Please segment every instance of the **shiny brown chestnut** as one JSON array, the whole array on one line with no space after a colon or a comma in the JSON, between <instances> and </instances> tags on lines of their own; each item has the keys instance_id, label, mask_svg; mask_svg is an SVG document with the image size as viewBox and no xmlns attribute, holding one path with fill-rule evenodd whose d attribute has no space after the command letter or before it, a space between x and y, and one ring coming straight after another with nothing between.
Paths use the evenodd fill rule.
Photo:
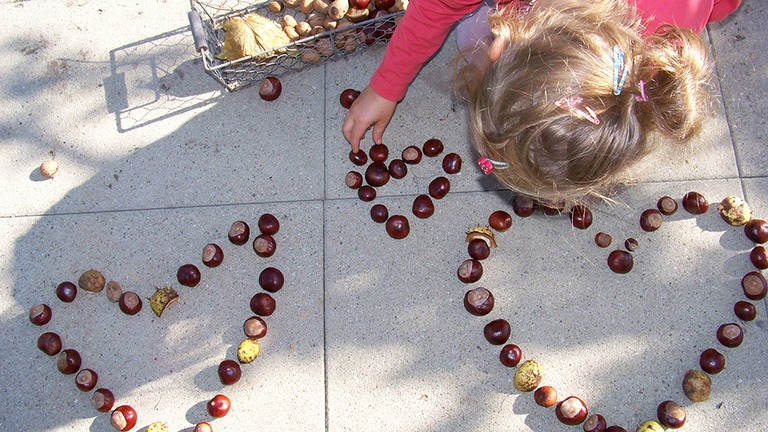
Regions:
<instances>
[{"instance_id":1,"label":"shiny brown chestnut","mask_svg":"<svg viewBox=\"0 0 768 432\"><path fill-rule=\"evenodd\" d=\"M768 269L768 255L764 246L756 246L751 250L750 255L750 260L753 265L757 268L761 270Z\"/></svg>"},{"instance_id":2,"label":"shiny brown chestnut","mask_svg":"<svg viewBox=\"0 0 768 432\"><path fill-rule=\"evenodd\" d=\"M531 216L535 212L536 206L536 202L532 198L525 195L519 195L516 195L512 202L513 211L517 216L522 217L527 217Z\"/></svg>"},{"instance_id":3,"label":"shiny brown chestnut","mask_svg":"<svg viewBox=\"0 0 768 432\"><path fill-rule=\"evenodd\" d=\"M257 224L261 233L263 234L274 235L279 231L280 225L279 220L273 214L269 213L263 213L259 218Z\"/></svg>"},{"instance_id":4,"label":"shiny brown chestnut","mask_svg":"<svg viewBox=\"0 0 768 432\"><path fill-rule=\"evenodd\" d=\"M217 369L217 373L221 383L224 385L230 385L234 384L240 380L241 376L241 368L239 364L235 361L228 359L221 361Z\"/></svg>"},{"instance_id":5,"label":"shiny brown chestnut","mask_svg":"<svg viewBox=\"0 0 768 432\"><path fill-rule=\"evenodd\" d=\"M607 425L605 418L599 414L591 414L586 420L583 425L582 424L584 432L605 432Z\"/></svg>"},{"instance_id":6,"label":"shiny brown chestnut","mask_svg":"<svg viewBox=\"0 0 768 432\"><path fill-rule=\"evenodd\" d=\"M467 259L461 264L457 270L457 275L459 280L465 283L473 283L478 281L482 277L483 271L483 267L480 261L475 259Z\"/></svg>"},{"instance_id":7,"label":"shiny brown chestnut","mask_svg":"<svg viewBox=\"0 0 768 432\"><path fill-rule=\"evenodd\" d=\"M686 412L680 405L673 401L669 400L660 403L657 409L657 416L660 422L664 427L672 429L678 429L684 426L686 419Z\"/></svg>"},{"instance_id":8,"label":"shiny brown chestnut","mask_svg":"<svg viewBox=\"0 0 768 432\"><path fill-rule=\"evenodd\" d=\"M456 174L461 171L462 163L462 158L456 153L449 153L443 158L442 165L443 170L448 174Z\"/></svg>"},{"instance_id":9,"label":"shiny brown chestnut","mask_svg":"<svg viewBox=\"0 0 768 432\"><path fill-rule=\"evenodd\" d=\"M682 200L682 204L684 209L689 213L696 215L706 213L709 207L709 203L707 199L701 194L697 192L692 191L685 194Z\"/></svg>"},{"instance_id":10,"label":"shiny brown chestnut","mask_svg":"<svg viewBox=\"0 0 768 432\"><path fill-rule=\"evenodd\" d=\"M417 164L421 161L422 157L422 150L415 146L408 146L402 151L401 155L401 159L407 164Z\"/></svg>"},{"instance_id":11,"label":"shiny brown chestnut","mask_svg":"<svg viewBox=\"0 0 768 432\"><path fill-rule=\"evenodd\" d=\"M371 186L376 187L380 187L385 185L390 179L390 174L387 167L384 162L380 161L375 161L369 164L365 172L365 179L367 183Z\"/></svg>"},{"instance_id":12,"label":"shiny brown chestnut","mask_svg":"<svg viewBox=\"0 0 768 432\"><path fill-rule=\"evenodd\" d=\"M723 345L730 348L738 347L743 341L743 336L744 336L742 328L736 323L726 323L719 327L716 333L717 340Z\"/></svg>"},{"instance_id":13,"label":"shiny brown chestnut","mask_svg":"<svg viewBox=\"0 0 768 432\"><path fill-rule=\"evenodd\" d=\"M490 227L499 232L504 232L511 228L513 221L511 215L507 212L502 210L498 210L493 212L489 215L488 222Z\"/></svg>"},{"instance_id":14,"label":"shiny brown chestnut","mask_svg":"<svg viewBox=\"0 0 768 432\"><path fill-rule=\"evenodd\" d=\"M748 299L758 301L764 299L768 291L768 283L762 274L757 271L751 271L742 278L741 283L742 288L745 295Z\"/></svg>"},{"instance_id":15,"label":"shiny brown chestnut","mask_svg":"<svg viewBox=\"0 0 768 432\"><path fill-rule=\"evenodd\" d=\"M522 358L522 352L520 347L514 344L506 344L501 350L499 356L500 361L504 366L509 367L514 367L518 365Z\"/></svg>"},{"instance_id":16,"label":"shiny brown chestnut","mask_svg":"<svg viewBox=\"0 0 768 432\"><path fill-rule=\"evenodd\" d=\"M491 312L495 303L493 295L486 287L477 287L466 292L465 294L463 303L466 310L471 314L477 316L484 316Z\"/></svg>"},{"instance_id":17,"label":"shiny brown chestnut","mask_svg":"<svg viewBox=\"0 0 768 432\"><path fill-rule=\"evenodd\" d=\"M678 209L678 205L676 200L669 196L662 196L657 202L657 208L662 215L669 216L673 215Z\"/></svg>"},{"instance_id":18,"label":"shiny brown chestnut","mask_svg":"<svg viewBox=\"0 0 768 432\"><path fill-rule=\"evenodd\" d=\"M361 149L356 152L350 151L348 155L350 161L357 166L361 166L365 165L368 161L368 157L366 153Z\"/></svg>"},{"instance_id":19,"label":"shiny brown chestnut","mask_svg":"<svg viewBox=\"0 0 768 432\"><path fill-rule=\"evenodd\" d=\"M639 246L638 240L634 238L627 238L625 241L624 245L627 250L631 252L636 250Z\"/></svg>"},{"instance_id":20,"label":"shiny brown chestnut","mask_svg":"<svg viewBox=\"0 0 768 432\"><path fill-rule=\"evenodd\" d=\"M404 178L407 174L408 170L407 166L403 160L399 159L394 159L390 161L388 169L392 178L399 179Z\"/></svg>"},{"instance_id":21,"label":"shiny brown chestnut","mask_svg":"<svg viewBox=\"0 0 768 432\"><path fill-rule=\"evenodd\" d=\"M422 194L416 197L413 202L412 207L412 213L417 217L421 219L426 219L430 217L434 214L435 208L433 203L431 199L428 195Z\"/></svg>"},{"instance_id":22,"label":"shiny brown chestnut","mask_svg":"<svg viewBox=\"0 0 768 432\"><path fill-rule=\"evenodd\" d=\"M748 222L744 225L744 230L746 237L755 243L762 244L768 242L768 221L753 218Z\"/></svg>"},{"instance_id":23,"label":"shiny brown chestnut","mask_svg":"<svg viewBox=\"0 0 768 432\"><path fill-rule=\"evenodd\" d=\"M358 197L361 201L366 202L372 201L376 198L377 194L376 189L369 185L362 185L358 190Z\"/></svg>"},{"instance_id":24,"label":"shiny brown chestnut","mask_svg":"<svg viewBox=\"0 0 768 432\"><path fill-rule=\"evenodd\" d=\"M194 287L199 283L201 279L201 275L200 271L196 265L192 264L183 264L177 271L177 279L180 284L186 286L190 287Z\"/></svg>"},{"instance_id":25,"label":"shiny brown chestnut","mask_svg":"<svg viewBox=\"0 0 768 432\"><path fill-rule=\"evenodd\" d=\"M57 360L57 368L62 374L69 375L73 374L79 371L82 363L81 357L78 351L71 349L65 349L59 353Z\"/></svg>"},{"instance_id":26,"label":"shiny brown chestnut","mask_svg":"<svg viewBox=\"0 0 768 432\"><path fill-rule=\"evenodd\" d=\"M370 210L370 215L372 220L377 223L385 223L389 217L388 210L386 206L381 204L377 204L372 206Z\"/></svg>"},{"instance_id":27,"label":"shiny brown chestnut","mask_svg":"<svg viewBox=\"0 0 768 432\"><path fill-rule=\"evenodd\" d=\"M569 425L576 425L584 422L588 414L588 410L584 402L579 398L575 396L569 396L558 403L555 410L558 420L562 423Z\"/></svg>"},{"instance_id":28,"label":"shiny brown chestnut","mask_svg":"<svg viewBox=\"0 0 768 432\"><path fill-rule=\"evenodd\" d=\"M483 260L487 258L490 254L490 247L486 241L479 238L475 238L468 243L468 253L471 258L478 260Z\"/></svg>"},{"instance_id":29,"label":"shiny brown chestnut","mask_svg":"<svg viewBox=\"0 0 768 432\"><path fill-rule=\"evenodd\" d=\"M255 238L253 242L253 248L256 254L261 257L269 257L273 255L276 251L277 247L277 243L271 235L267 234L261 234Z\"/></svg>"},{"instance_id":30,"label":"shiny brown chestnut","mask_svg":"<svg viewBox=\"0 0 768 432\"><path fill-rule=\"evenodd\" d=\"M229 412L231 405L229 398L222 394L218 394L209 401L207 405L207 410L209 414L213 417L218 418L223 417Z\"/></svg>"},{"instance_id":31,"label":"shiny brown chestnut","mask_svg":"<svg viewBox=\"0 0 768 432\"><path fill-rule=\"evenodd\" d=\"M709 374L718 374L724 369L726 360L723 354L713 348L707 348L700 355L699 364L703 371Z\"/></svg>"},{"instance_id":32,"label":"shiny brown chestnut","mask_svg":"<svg viewBox=\"0 0 768 432\"><path fill-rule=\"evenodd\" d=\"M363 183L363 175L358 172L354 171L349 171L345 176L345 185L351 189L357 189L361 187Z\"/></svg>"},{"instance_id":33,"label":"shiny brown chestnut","mask_svg":"<svg viewBox=\"0 0 768 432\"><path fill-rule=\"evenodd\" d=\"M663 222L663 217L660 211L656 209L647 209L643 211L640 217L640 228L647 232L652 232L658 230L661 226Z\"/></svg>"},{"instance_id":34,"label":"shiny brown chestnut","mask_svg":"<svg viewBox=\"0 0 768 432\"><path fill-rule=\"evenodd\" d=\"M370 158L374 161L381 162L385 161L389 155L389 151L387 146L383 144L375 144L370 147L369 154Z\"/></svg>"},{"instance_id":35,"label":"shiny brown chestnut","mask_svg":"<svg viewBox=\"0 0 768 432\"><path fill-rule=\"evenodd\" d=\"M627 273L632 270L634 263L634 259L630 253L622 250L613 250L609 255L607 260L609 268L616 273L623 274Z\"/></svg>"},{"instance_id":36,"label":"shiny brown chestnut","mask_svg":"<svg viewBox=\"0 0 768 432\"><path fill-rule=\"evenodd\" d=\"M277 99L280 95L282 91L282 85L279 79L273 76L268 76L262 80L259 86L259 97L265 101L273 101Z\"/></svg>"},{"instance_id":37,"label":"shiny brown chestnut","mask_svg":"<svg viewBox=\"0 0 768 432\"><path fill-rule=\"evenodd\" d=\"M283 287L284 283L284 276L282 272L278 269L274 267L267 267L260 273L259 280L259 285L265 290L271 293L274 293L278 291Z\"/></svg>"},{"instance_id":38,"label":"shiny brown chestnut","mask_svg":"<svg viewBox=\"0 0 768 432\"><path fill-rule=\"evenodd\" d=\"M125 291L121 296L118 302L118 306L122 312L128 315L134 315L138 313L141 309L143 305L141 298L135 293L130 291Z\"/></svg>"},{"instance_id":39,"label":"shiny brown chestnut","mask_svg":"<svg viewBox=\"0 0 768 432\"><path fill-rule=\"evenodd\" d=\"M276 308L276 301L270 294L261 292L256 294L251 298L250 303L250 308L253 313L260 316L268 316L272 314Z\"/></svg>"},{"instance_id":40,"label":"shiny brown chestnut","mask_svg":"<svg viewBox=\"0 0 768 432\"><path fill-rule=\"evenodd\" d=\"M756 307L751 303L744 301L739 301L734 304L734 312L736 316L740 319L744 321L753 321L756 317Z\"/></svg>"},{"instance_id":41,"label":"shiny brown chestnut","mask_svg":"<svg viewBox=\"0 0 768 432\"><path fill-rule=\"evenodd\" d=\"M36 304L31 307L29 311L29 319L31 323L35 325L40 326L47 324L51 320L52 316L52 310L48 305L44 304Z\"/></svg>"},{"instance_id":42,"label":"shiny brown chestnut","mask_svg":"<svg viewBox=\"0 0 768 432\"><path fill-rule=\"evenodd\" d=\"M39 350L50 356L54 356L60 352L62 347L62 342L60 337L58 334L51 332L47 332L40 335L37 341L37 346Z\"/></svg>"},{"instance_id":43,"label":"shiny brown chestnut","mask_svg":"<svg viewBox=\"0 0 768 432\"><path fill-rule=\"evenodd\" d=\"M545 385L546 386L541 386L536 389L533 396L536 404L543 407L548 408L555 405L557 403L558 393L554 387Z\"/></svg>"},{"instance_id":44,"label":"shiny brown chestnut","mask_svg":"<svg viewBox=\"0 0 768 432\"><path fill-rule=\"evenodd\" d=\"M612 241L612 237L611 235L601 231L596 234L594 238L595 244L602 248L605 248L611 245Z\"/></svg>"},{"instance_id":45,"label":"shiny brown chestnut","mask_svg":"<svg viewBox=\"0 0 768 432\"><path fill-rule=\"evenodd\" d=\"M250 233L250 227L246 222L242 221L237 221L232 224L228 233L228 238L230 242L236 245L243 245L248 241Z\"/></svg>"},{"instance_id":46,"label":"shiny brown chestnut","mask_svg":"<svg viewBox=\"0 0 768 432\"><path fill-rule=\"evenodd\" d=\"M401 215L394 215L390 216L386 223L386 231L389 235L391 237L395 239L401 239L406 238L410 231L410 228L408 220L405 216Z\"/></svg>"},{"instance_id":47,"label":"shiny brown chestnut","mask_svg":"<svg viewBox=\"0 0 768 432\"><path fill-rule=\"evenodd\" d=\"M450 181L446 177L440 176L432 180L429 185L428 190L430 196L436 199L442 199L447 195L450 190Z\"/></svg>"},{"instance_id":48,"label":"shiny brown chestnut","mask_svg":"<svg viewBox=\"0 0 768 432\"><path fill-rule=\"evenodd\" d=\"M501 319L497 319L492 321L491 321L484 326L484 336L489 343L493 345L501 345L506 343L510 336L511 332L511 327L508 321Z\"/></svg>"},{"instance_id":49,"label":"shiny brown chestnut","mask_svg":"<svg viewBox=\"0 0 768 432\"><path fill-rule=\"evenodd\" d=\"M138 416L135 409L127 405L122 405L115 408L110 417L110 422L117 431L128 431L136 425Z\"/></svg>"},{"instance_id":50,"label":"shiny brown chestnut","mask_svg":"<svg viewBox=\"0 0 768 432\"><path fill-rule=\"evenodd\" d=\"M92 397L92 404L95 409L100 412L107 412L111 410L115 402L115 398L113 394L109 389L104 388L96 389Z\"/></svg>"},{"instance_id":51,"label":"shiny brown chestnut","mask_svg":"<svg viewBox=\"0 0 768 432\"><path fill-rule=\"evenodd\" d=\"M86 368L81 370L77 374L75 378L75 383L78 389L85 392L92 390L96 385L98 381L98 374L91 369Z\"/></svg>"},{"instance_id":52,"label":"shiny brown chestnut","mask_svg":"<svg viewBox=\"0 0 768 432\"><path fill-rule=\"evenodd\" d=\"M360 91L350 88L341 91L339 98L339 101L342 107L346 109L349 109L360 94Z\"/></svg>"},{"instance_id":53,"label":"shiny brown chestnut","mask_svg":"<svg viewBox=\"0 0 768 432\"><path fill-rule=\"evenodd\" d=\"M210 243L205 246L202 251L202 261L204 265L211 268L219 266L223 261L223 251L219 245L214 243Z\"/></svg>"},{"instance_id":54,"label":"shiny brown chestnut","mask_svg":"<svg viewBox=\"0 0 768 432\"><path fill-rule=\"evenodd\" d=\"M73 283L68 281L64 281L57 285L55 292L57 297L63 302L68 303L72 302L76 298L77 292L77 286Z\"/></svg>"},{"instance_id":55,"label":"shiny brown chestnut","mask_svg":"<svg viewBox=\"0 0 768 432\"><path fill-rule=\"evenodd\" d=\"M590 227L593 221L593 216L591 211L586 206L582 205L575 205L570 210L571 221L573 226L578 229L586 229Z\"/></svg>"},{"instance_id":56,"label":"shiny brown chestnut","mask_svg":"<svg viewBox=\"0 0 768 432\"><path fill-rule=\"evenodd\" d=\"M614 425L607 428L606 428L605 432L628 432L625 428L618 426Z\"/></svg>"},{"instance_id":57,"label":"shiny brown chestnut","mask_svg":"<svg viewBox=\"0 0 768 432\"><path fill-rule=\"evenodd\" d=\"M434 138L426 140L422 147L423 154L429 157L435 157L439 155L444 150L444 146L441 140Z\"/></svg>"},{"instance_id":58,"label":"shiny brown chestnut","mask_svg":"<svg viewBox=\"0 0 768 432\"><path fill-rule=\"evenodd\" d=\"M266 321L262 318L258 316L252 316L245 321L243 325L243 329L244 333L248 338L253 339L260 339L266 335L268 329Z\"/></svg>"},{"instance_id":59,"label":"shiny brown chestnut","mask_svg":"<svg viewBox=\"0 0 768 432\"><path fill-rule=\"evenodd\" d=\"M207 422L199 422L201 423L197 423L192 431L193 432L213 432L212 426Z\"/></svg>"}]
</instances>

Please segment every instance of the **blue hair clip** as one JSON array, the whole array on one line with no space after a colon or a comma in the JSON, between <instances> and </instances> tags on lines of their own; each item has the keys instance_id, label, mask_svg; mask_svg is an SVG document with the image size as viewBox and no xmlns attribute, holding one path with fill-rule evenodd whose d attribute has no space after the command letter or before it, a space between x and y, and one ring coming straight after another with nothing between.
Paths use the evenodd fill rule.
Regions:
<instances>
[{"instance_id":1,"label":"blue hair clip","mask_svg":"<svg viewBox=\"0 0 768 432\"><path fill-rule=\"evenodd\" d=\"M613 58L614 62L613 67L613 90L615 95L619 95L621 92L625 82L628 72L626 65L624 52L618 45L614 45L613 50Z\"/></svg>"}]
</instances>

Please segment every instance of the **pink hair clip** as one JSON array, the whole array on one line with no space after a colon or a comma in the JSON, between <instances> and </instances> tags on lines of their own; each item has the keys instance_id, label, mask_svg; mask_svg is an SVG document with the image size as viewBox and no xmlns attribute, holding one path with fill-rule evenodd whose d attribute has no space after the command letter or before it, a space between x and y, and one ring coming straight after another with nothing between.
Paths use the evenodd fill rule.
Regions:
<instances>
[{"instance_id":1,"label":"pink hair clip","mask_svg":"<svg viewBox=\"0 0 768 432\"><path fill-rule=\"evenodd\" d=\"M569 97L563 97L555 102L555 104L558 108L567 109L574 114L596 125L600 125L600 120L594 110L588 105L583 102L583 98L579 96L571 96Z\"/></svg>"},{"instance_id":2,"label":"pink hair clip","mask_svg":"<svg viewBox=\"0 0 768 432\"><path fill-rule=\"evenodd\" d=\"M641 102L649 101L645 92L645 82L644 80L640 80L638 86L640 90L640 95L636 95L634 96L636 101Z\"/></svg>"},{"instance_id":3,"label":"pink hair clip","mask_svg":"<svg viewBox=\"0 0 768 432\"><path fill-rule=\"evenodd\" d=\"M497 161L483 157L478 158L478 164L485 175L490 175L494 167L500 169L504 169L508 168L508 164L504 162Z\"/></svg>"}]
</instances>

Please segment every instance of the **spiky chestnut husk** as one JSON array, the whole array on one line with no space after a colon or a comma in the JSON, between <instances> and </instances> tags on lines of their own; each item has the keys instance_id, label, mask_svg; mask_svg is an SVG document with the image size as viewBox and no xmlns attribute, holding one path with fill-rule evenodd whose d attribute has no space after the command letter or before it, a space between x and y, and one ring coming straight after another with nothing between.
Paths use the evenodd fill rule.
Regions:
<instances>
[{"instance_id":1,"label":"spiky chestnut husk","mask_svg":"<svg viewBox=\"0 0 768 432\"><path fill-rule=\"evenodd\" d=\"M741 198L734 196L728 196L719 203L718 208L719 213L724 221L733 226L741 226L746 224L751 218L752 212L750 206Z\"/></svg>"},{"instance_id":2,"label":"spiky chestnut husk","mask_svg":"<svg viewBox=\"0 0 768 432\"><path fill-rule=\"evenodd\" d=\"M497 246L494 233L488 226L476 225L468 230L466 238L467 242L471 242L473 240L478 238L483 240L487 243L490 248L496 248Z\"/></svg>"},{"instance_id":3,"label":"spiky chestnut husk","mask_svg":"<svg viewBox=\"0 0 768 432\"><path fill-rule=\"evenodd\" d=\"M166 308L177 301L179 296L175 289L171 287L163 287L161 288L157 288L155 293L149 298L150 302L150 307L157 317L160 317Z\"/></svg>"},{"instance_id":4,"label":"spiky chestnut husk","mask_svg":"<svg viewBox=\"0 0 768 432\"><path fill-rule=\"evenodd\" d=\"M244 339L239 345L237 351L237 356L240 363L245 364L250 363L258 357L260 350L259 342L255 339Z\"/></svg>"},{"instance_id":5,"label":"spiky chestnut husk","mask_svg":"<svg viewBox=\"0 0 768 432\"><path fill-rule=\"evenodd\" d=\"M529 392L535 390L541 382L543 377L543 371L541 366L534 360L527 360L519 366L514 375L514 384L516 389L522 392Z\"/></svg>"},{"instance_id":6,"label":"spiky chestnut husk","mask_svg":"<svg viewBox=\"0 0 768 432\"><path fill-rule=\"evenodd\" d=\"M169 432L169 428L168 427L165 423L161 422L154 422L147 427L146 432Z\"/></svg>"}]
</instances>

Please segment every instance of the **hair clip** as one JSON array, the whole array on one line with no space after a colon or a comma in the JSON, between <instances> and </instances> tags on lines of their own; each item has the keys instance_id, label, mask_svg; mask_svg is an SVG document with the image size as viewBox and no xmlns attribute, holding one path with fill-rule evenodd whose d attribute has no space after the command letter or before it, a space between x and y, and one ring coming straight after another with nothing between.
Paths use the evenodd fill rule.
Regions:
<instances>
[{"instance_id":1,"label":"hair clip","mask_svg":"<svg viewBox=\"0 0 768 432\"><path fill-rule=\"evenodd\" d=\"M623 51L618 45L614 45L613 50L613 89L615 95L619 95L621 92L625 82L628 72L625 61L625 55Z\"/></svg>"},{"instance_id":2,"label":"hair clip","mask_svg":"<svg viewBox=\"0 0 768 432\"><path fill-rule=\"evenodd\" d=\"M600 125L600 120L594 110L588 105L583 103L583 98L579 96L571 96L569 97L563 97L555 102L555 105L559 108L568 110L574 114L596 125Z\"/></svg>"},{"instance_id":3,"label":"hair clip","mask_svg":"<svg viewBox=\"0 0 768 432\"><path fill-rule=\"evenodd\" d=\"M483 157L478 158L478 164L485 175L489 175L492 171L494 167L500 169L504 169L508 168L508 164L504 162L497 161Z\"/></svg>"},{"instance_id":4,"label":"hair clip","mask_svg":"<svg viewBox=\"0 0 768 432\"><path fill-rule=\"evenodd\" d=\"M639 102L643 102L648 101L648 98L645 92L645 82L644 80L640 80L638 86L640 90L640 95L635 95L635 100Z\"/></svg>"}]
</instances>

